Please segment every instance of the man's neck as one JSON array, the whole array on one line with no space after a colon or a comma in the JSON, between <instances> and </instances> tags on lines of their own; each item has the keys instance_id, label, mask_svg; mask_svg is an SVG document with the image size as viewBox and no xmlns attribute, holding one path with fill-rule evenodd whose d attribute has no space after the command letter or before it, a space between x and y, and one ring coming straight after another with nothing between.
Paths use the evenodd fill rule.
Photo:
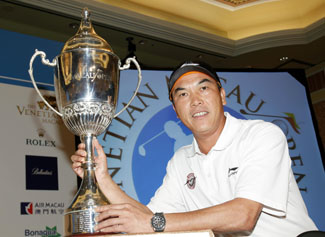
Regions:
<instances>
[{"instance_id":1,"label":"man's neck","mask_svg":"<svg viewBox=\"0 0 325 237\"><path fill-rule=\"evenodd\" d=\"M216 143L218 140L225 125L226 119L226 117L224 117L224 119L221 124L215 132L211 134L194 134L194 136L197 142L198 146L200 150L203 154L208 154L209 152Z\"/></svg>"},{"instance_id":2,"label":"man's neck","mask_svg":"<svg viewBox=\"0 0 325 237\"><path fill-rule=\"evenodd\" d=\"M209 152L215 144L216 142L215 140L215 142L210 139L199 139L198 141L197 139L198 146L201 152L206 155L206 154L210 153Z\"/></svg>"}]
</instances>

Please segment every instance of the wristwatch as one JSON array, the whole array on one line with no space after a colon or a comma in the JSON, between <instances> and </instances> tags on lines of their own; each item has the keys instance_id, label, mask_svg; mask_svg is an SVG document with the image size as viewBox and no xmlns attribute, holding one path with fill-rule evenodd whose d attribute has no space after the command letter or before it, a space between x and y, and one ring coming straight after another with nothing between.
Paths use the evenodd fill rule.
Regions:
<instances>
[{"instance_id":1,"label":"wristwatch","mask_svg":"<svg viewBox=\"0 0 325 237\"><path fill-rule=\"evenodd\" d=\"M161 212L159 213L155 213L151 219L151 223L152 227L155 232L163 232L165 228L166 222L166 220L163 213Z\"/></svg>"}]
</instances>

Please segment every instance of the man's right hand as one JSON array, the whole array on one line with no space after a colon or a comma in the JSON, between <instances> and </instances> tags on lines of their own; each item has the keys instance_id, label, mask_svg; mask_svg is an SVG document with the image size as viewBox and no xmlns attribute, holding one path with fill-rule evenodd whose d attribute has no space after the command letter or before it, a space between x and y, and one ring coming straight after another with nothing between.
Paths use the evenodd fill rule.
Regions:
<instances>
[{"instance_id":1,"label":"man's right hand","mask_svg":"<svg viewBox=\"0 0 325 237\"><path fill-rule=\"evenodd\" d=\"M96 168L95 172L96 178L99 181L110 175L109 174L107 168L107 161L105 152L103 150L102 146L101 146L96 138L94 138L93 141L93 145L98 155L94 157L94 161L96 164ZM72 168L77 175L82 178L83 178L83 171L82 164L85 163L86 156L87 154L85 150L85 145L84 143L80 143L76 152L71 156L72 164Z\"/></svg>"}]
</instances>

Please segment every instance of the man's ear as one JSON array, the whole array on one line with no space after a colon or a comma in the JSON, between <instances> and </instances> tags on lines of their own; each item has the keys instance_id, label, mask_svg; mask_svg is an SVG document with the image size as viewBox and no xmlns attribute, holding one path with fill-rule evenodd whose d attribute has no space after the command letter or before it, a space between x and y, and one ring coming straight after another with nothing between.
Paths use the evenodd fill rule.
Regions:
<instances>
[{"instance_id":1,"label":"man's ear","mask_svg":"<svg viewBox=\"0 0 325 237\"><path fill-rule=\"evenodd\" d=\"M220 90L220 94L223 106L224 105L226 105L227 104L226 99L226 94L224 88L221 88Z\"/></svg>"}]
</instances>

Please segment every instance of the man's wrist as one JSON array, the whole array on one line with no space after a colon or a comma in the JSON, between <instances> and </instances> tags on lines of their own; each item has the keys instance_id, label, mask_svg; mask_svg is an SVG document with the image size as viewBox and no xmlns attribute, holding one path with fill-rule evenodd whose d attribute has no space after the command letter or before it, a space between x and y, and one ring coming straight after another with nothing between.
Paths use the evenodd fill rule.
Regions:
<instances>
[{"instance_id":1,"label":"man's wrist","mask_svg":"<svg viewBox=\"0 0 325 237\"><path fill-rule=\"evenodd\" d=\"M163 232L165 228L166 224L166 220L163 213L162 212L159 212L155 213L151 219L151 225L154 231L157 232Z\"/></svg>"}]
</instances>

